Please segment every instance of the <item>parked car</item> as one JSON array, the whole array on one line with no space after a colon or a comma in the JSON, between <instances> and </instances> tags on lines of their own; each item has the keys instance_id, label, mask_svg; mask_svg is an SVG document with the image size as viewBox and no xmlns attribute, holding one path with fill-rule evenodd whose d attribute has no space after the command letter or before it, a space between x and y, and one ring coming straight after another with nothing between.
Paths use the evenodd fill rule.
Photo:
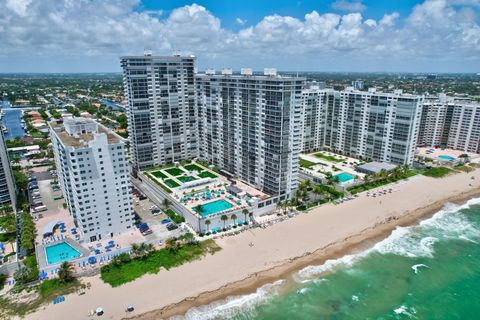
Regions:
<instances>
[{"instance_id":1,"label":"parked car","mask_svg":"<svg viewBox=\"0 0 480 320\"><path fill-rule=\"evenodd\" d=\"M44 205L40 205L42 206L37 206L33 208L33 211L36 212L40 212L48 210L48 208Z\"/></svg>"},{"instance_id":2,"label":"parked car","mask_svg":"<svg viewBox=\"0 0 480 320\"><path fill-rule=\"evenodd\" d=\"M147 230L143 232L142 231L142 235L146 236L147 235L151 234L154 232L150 229Z\"/></svg>"},{"instance_id":3,"label":"parked car","mask_svg":"<svg viewBox=\"0 0 480 320\"><path fill-rule=\"evenodd\" d=\"M178 227L179 226L174 223L169 223L167 226L167 230L171 231L177 229Z\"/></svg>"},{"instance_id":4,"label":"parked car","mask_svg":"<svg viewBox=\"0 0 480 320\"><path fill-rule=\"evenodd\" d=\"M172 222L172 220L167 218L168 219L164 219L160 222L163 224L167 224L171 222Z\"/></svg>"},{"instance_id":5,"label":"parked car","mask_svg":"<svg viewBox=\"0 0 480 320\"><path fill-rule=\"evenodd\" d=\"M141 194L140 193L139 200L144 200L148 198L144 195L142 194Z\"/></svg>"}]
</instances>

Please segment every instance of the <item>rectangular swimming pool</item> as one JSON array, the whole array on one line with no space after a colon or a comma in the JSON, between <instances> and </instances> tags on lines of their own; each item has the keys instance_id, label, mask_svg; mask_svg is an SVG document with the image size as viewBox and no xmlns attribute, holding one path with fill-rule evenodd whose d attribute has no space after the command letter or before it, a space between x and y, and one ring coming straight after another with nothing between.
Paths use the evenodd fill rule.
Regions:
<instances>
[{"instance_id":1,"label":"rectangular swimming pool","mask_svg":"<svg viewBox=\"0 0 480 320\"><path fill-rule=\"evenodd\" d=\"M47 263L50 264L54 264L73 259L77 258L82 254L75 249L66 242L62 242L45 248Z\"/></svg>"},{"instance_id":2,"label":"rectangular swimming pool","mask_svg":"<svg viewBox=\"0 0 480 320\"><path fill-rule=\"evenodd\" d=\"M337 177L339 182L341 183L349 181L354 179L354 176L345 172L343 172L341 173L333 176L336 177Z\"/></svg>"},{"instance_id":3,"label":"rectangular swimming pool","mask_svg":"<svg viewBox=\"0 0 480 320\"><path fill-rule=\"evenodd\" d=\"M455 161L455 157L446 155L440 155L437 157L443 160L451 161Z\"/></svg>"},{"instance_id":4,"label":"rectangular swimming pool","mask_svg":"<svg viewBox=\"0 0 480 320\"><path fill-rule=\"evenodd\" d=\"M201 205L201 212L198 212L198 208L193 206L193 210L198 213L203 217L204 217L226 210L232 208L233 206L231 203L223 199L218 200L214 201Z\"/></svg>"}]
</instances>

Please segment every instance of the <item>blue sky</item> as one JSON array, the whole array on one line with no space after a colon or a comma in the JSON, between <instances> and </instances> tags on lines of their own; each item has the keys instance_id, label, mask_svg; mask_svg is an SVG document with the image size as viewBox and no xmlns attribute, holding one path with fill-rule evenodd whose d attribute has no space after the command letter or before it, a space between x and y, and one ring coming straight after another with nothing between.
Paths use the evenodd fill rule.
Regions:
<instances>
[{"instance_id":1,"label":"blue sky","mask_svg":"<svg viewBox=\"0 0 480 320\"><path fill-rule=\"evenodd\" d=\"M8 72L120 72L119 56L141 54L146 47L158 55L169 55L175 50L198 56L198 69L230 67L237 70L245 66L261 71L265 66L287 71L420 72L480 72L480 0L292 0L200 0L194 1L138 0L0 0L0 71Z\"/></svg>"},{"instance_id":2,"label":"blue sky","mask_svg":"<svg viewBox=\"0 0 480 320\"><path fill-rule=\"evenodd\" d=\"M246 21L246 26L255 24L262 20L265 16L274 14L285 15L301 18L307 13L315 10L319 12L329 12L344 13L345 11L332 8L332 4L336 1L314 0L242 0L211 0L203 1L199 0L194 2L205 7L215 15L221 19L224 27L237 30L241 27L235 22L238 17ZM371 0L362 2L367 8L362 12L367 18L380 19L386 12L397 12L404 16L408 15L414 5L423 2L416 0ZM193 1L175 1L143 0L137 9L138 11L147 10L162 10L166 14L179 7L191 4Z\"/></svg>"}]
</instances>

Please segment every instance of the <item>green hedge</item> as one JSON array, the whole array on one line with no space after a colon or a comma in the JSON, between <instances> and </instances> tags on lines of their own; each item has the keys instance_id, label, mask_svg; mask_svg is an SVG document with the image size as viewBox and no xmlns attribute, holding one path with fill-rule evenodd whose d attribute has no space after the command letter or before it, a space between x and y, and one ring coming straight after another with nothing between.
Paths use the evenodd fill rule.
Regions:
<instances>
[{"instance_id":1,"label":"green hedge","mask_svg":"<svg viewBox=\"0 0 480 320\"><path fill-rule=\"evenodd\" d=\"M171 209L167 209L165 212L169 217L171 220L178 224L184 222L185 222L185 218L182 216L177 214Z\"/></svg>"},{"instance_id":2,"label":"green hedge","mask_svg":"<svg viewBox=\"0 0 480 320\"><path fill-rule=\"evenodd\" d=\"M104 282L110 284L113 288L134 280L148 273L158 273L161 267L167 270L181 265L187 262L195 260L200 258L207 253L214 253L220 249L212 239L197 243L185 244L175 251L171 251L165 248L151 252L146 256L141 258L127 259L118 265L111 263L100 268L101 274L101 278Z\"/></svg>"}]
</instances>

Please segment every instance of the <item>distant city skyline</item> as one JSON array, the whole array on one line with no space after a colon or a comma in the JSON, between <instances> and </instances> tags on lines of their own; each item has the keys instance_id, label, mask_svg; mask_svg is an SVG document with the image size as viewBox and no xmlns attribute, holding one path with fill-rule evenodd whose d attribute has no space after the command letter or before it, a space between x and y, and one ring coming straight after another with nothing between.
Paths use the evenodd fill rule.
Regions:
<instances>
[{"instance_id":1,"label":"distant city skyline","mask_svg":"<svg viewBox=\"0 0 480 320\"><path fill-rule=\"evenodd\" d=\"M265 67L273 67L284 71L356 72L431 72L438 73L461 72L480 73L480 0L394 0L386 2L369 0L293 1L281 0L245 1L191 1L177 0L166 3L150 0L95 0L91 1L45 0L0 0L0 34L2 41L0 49L0 72L54 72L58 73L81 72L120 72L120 56L142 54L144 49L151 49L154 55L169 55L175 50L198 56L198 69L230 67L236 70L245 67L261 70Z\"/></svg>"}]
</instances>

